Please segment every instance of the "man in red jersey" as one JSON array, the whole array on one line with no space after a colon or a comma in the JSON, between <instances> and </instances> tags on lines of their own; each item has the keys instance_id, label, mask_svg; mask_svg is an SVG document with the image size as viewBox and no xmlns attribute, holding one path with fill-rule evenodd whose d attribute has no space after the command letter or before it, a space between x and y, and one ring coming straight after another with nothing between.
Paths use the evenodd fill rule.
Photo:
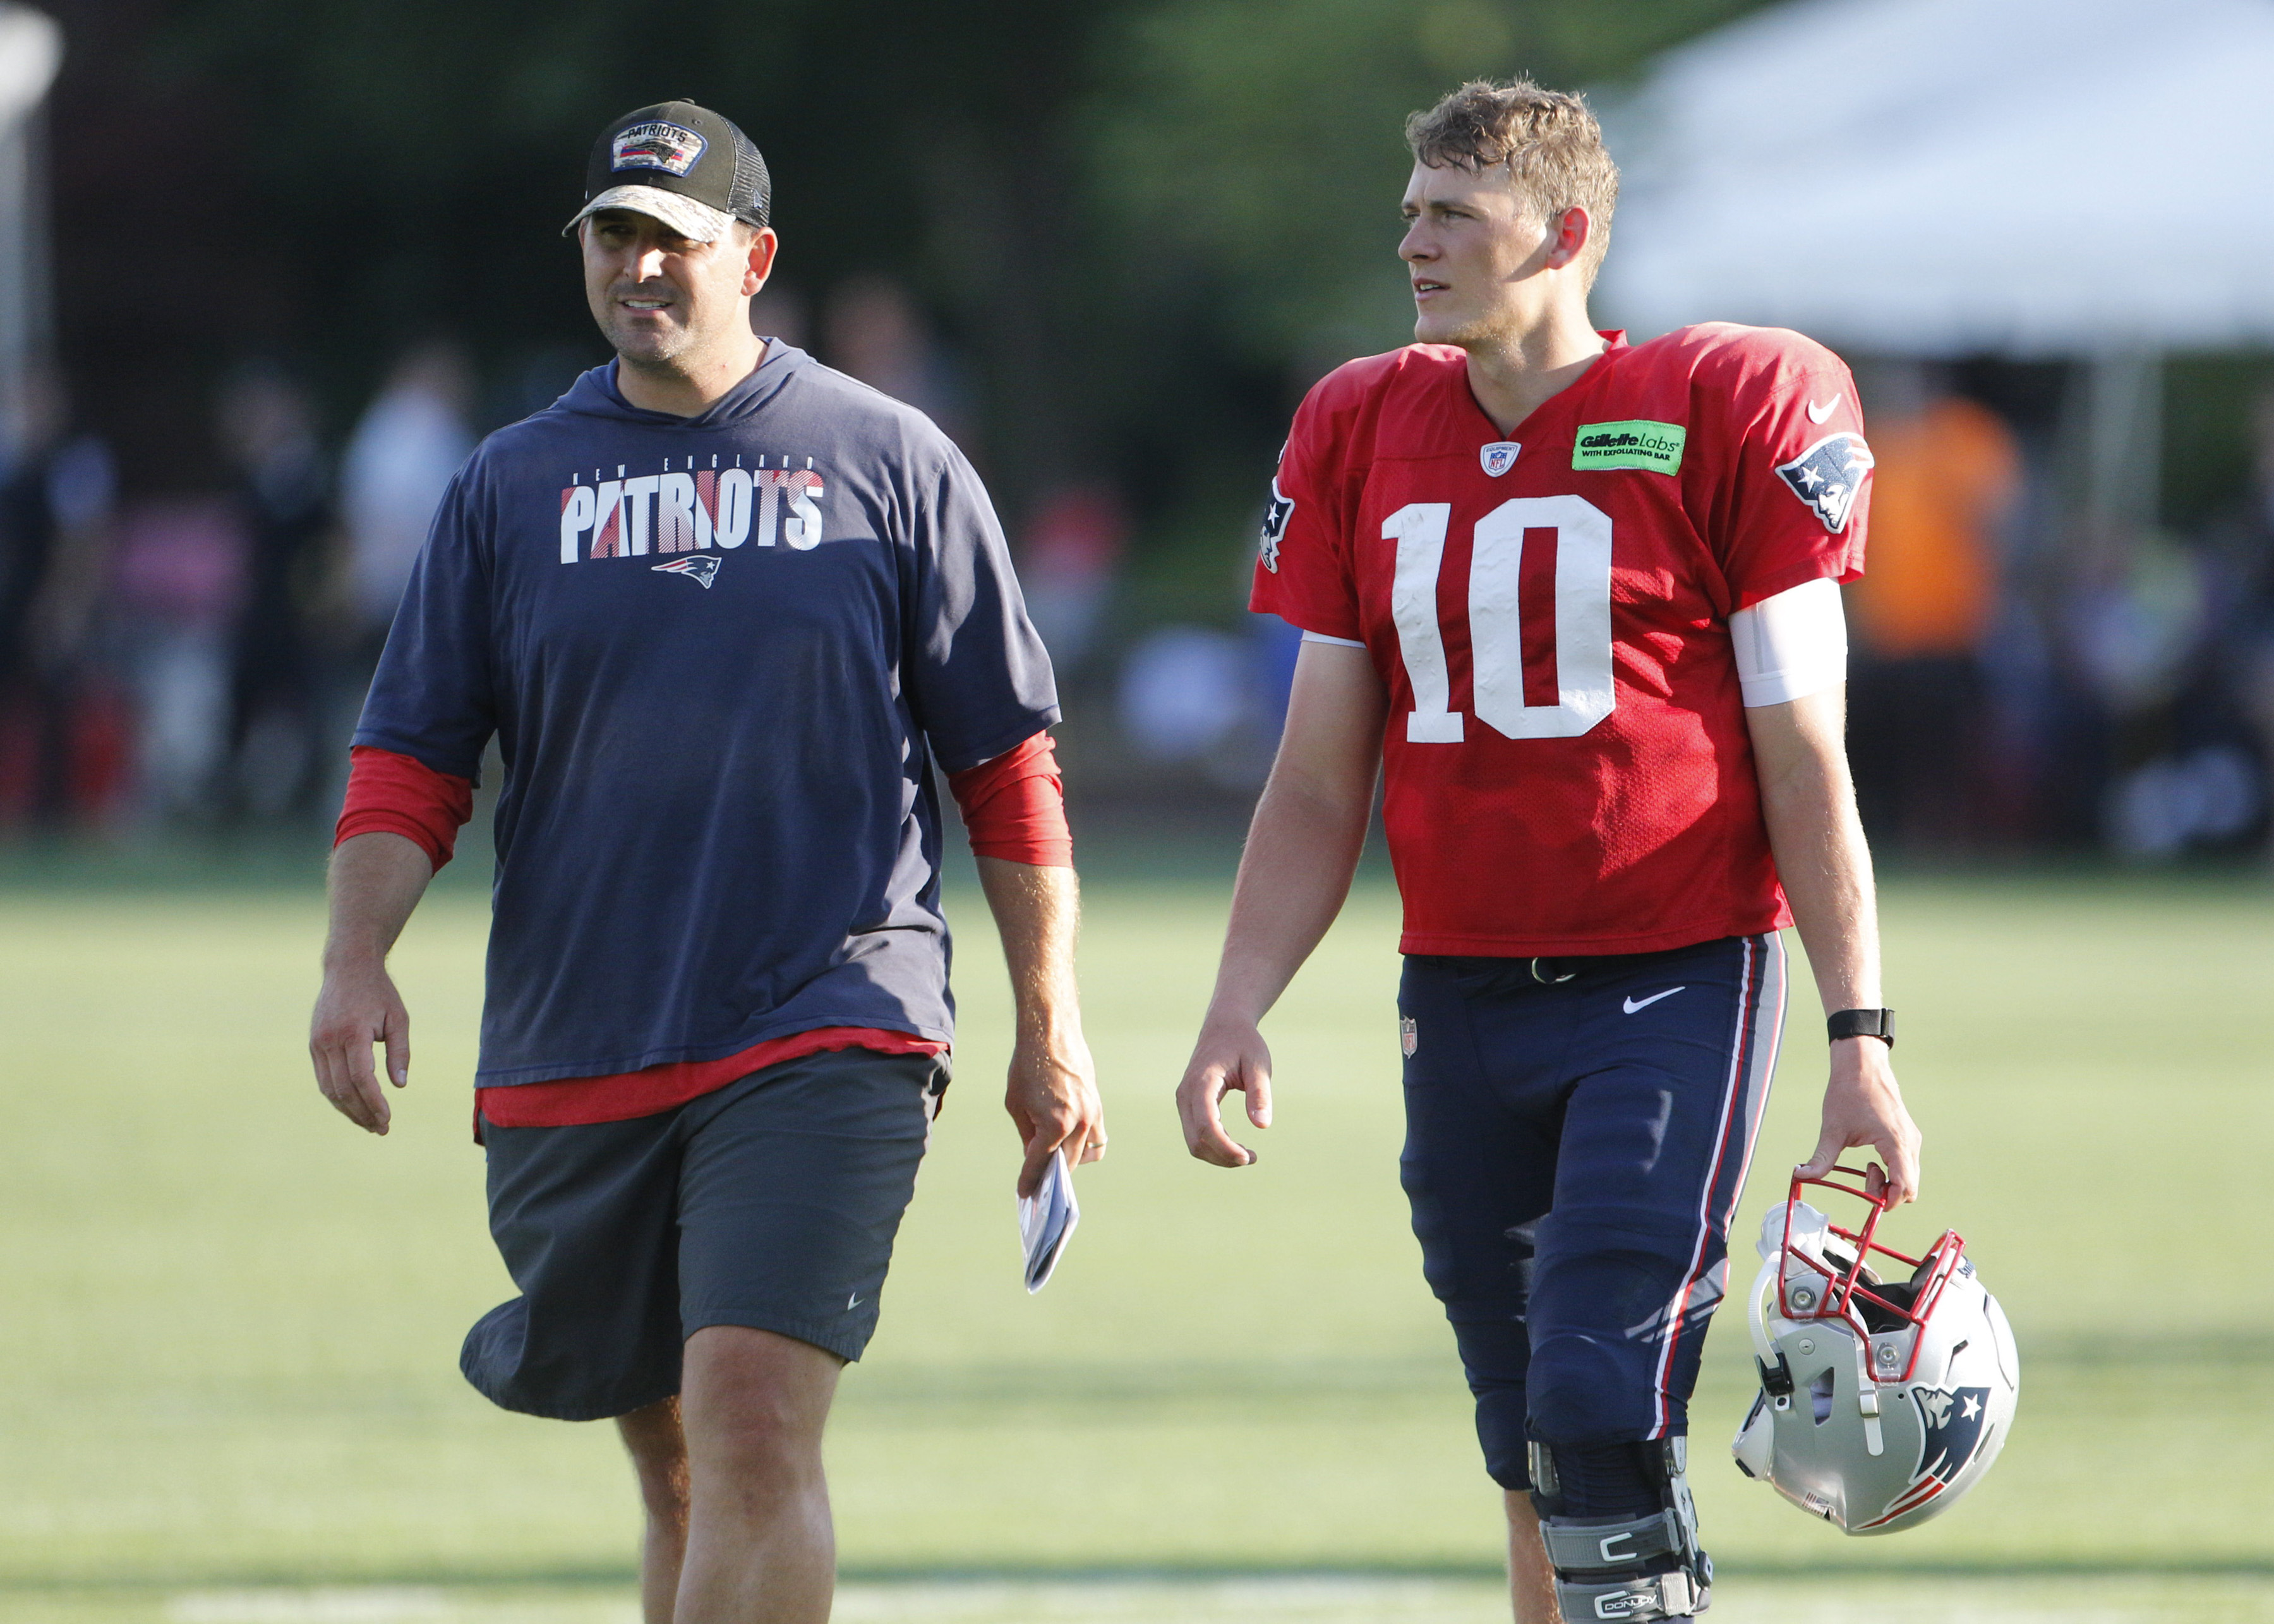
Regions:
<instances>
[{"instance_id":1,"label":"man in red jersey","mask_svg":"<svg viewBox=\"0 0 2274 1624\"><path fill-rule=\"evenodd\" d=\"M1404 203L1418 343L1338 368L1306 398L1275 479L1252 602L1305 630L1284 735L1244 855L1216 988L1178 1100L1192 1154L1226 1168L1254 1162L1218 1120L1224 1095L1239 1089L1256 1128L1269 1124L1271 1062L1258 1024L1333 920L1359 859L1377 771L1405 917L1400 1018L1409 1130L1401 1165L1427 1278L1456 1330L1488 1470L1505 1491L1517 1619L1685 1617L1704 1606L1710 1576L1684 1478L1687 1407L1781 1026L1784 925L1798 925L1829 1018L1830 1079L1812 1172L1858 1145L1879 1151L1871 1178L1900 1202L1916 1193L1918 1139L1890 1067L1871 876L1842 748L1845 639L1837 583L1861 575L1869 456L1850 375L1828 350L1792 333L1709 324L1638 345L1589 326L1585 296L1604 253L1618 179L1593 117L1577 98L1521 83L1466 85L1408 123L1416 162Z\"/></svg>"}]
</instances>

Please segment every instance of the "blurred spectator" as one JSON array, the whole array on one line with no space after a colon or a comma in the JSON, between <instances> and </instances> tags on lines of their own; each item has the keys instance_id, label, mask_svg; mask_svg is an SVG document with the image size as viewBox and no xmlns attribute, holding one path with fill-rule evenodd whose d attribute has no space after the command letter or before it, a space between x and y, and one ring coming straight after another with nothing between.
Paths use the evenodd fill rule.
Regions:
<instances>
[{"instance_id":1,"label":"blurred spectator","mask_svg":"<svg viewBox=\"0 0 2274 1624\"><path fill-rule=\"evenodd\" d=\"M2075 658L2098 698L2120 726L2165 705L2188 678L2190 662L2202 645L2207 622L2206 579L2198 556L2169 537L2155 532L2136 533L2111 523L2082 523L2071 542L2075 560L2066 628Z\"/></svg>"},{"instance_id":2,"label":"blurred spectator","mask_svg":"<svg viewBox=\"0 0 2274 1624\"><path fill-rule=\"evenodd\" d=\"M2251 414L2253 480L2242 500L2211 524L2198 546L2186 552L2159 539L2145 547L2129 572L2130 591L2100 605L2105 665L2111 668L2123 770L2111 788L2104 813L2109 843L2121 854L2136 859L2168 859L2195 849L2230 848L2268 831L2269 764L2274 762L2274 390L2261 395Z\"/></svg>"},{"instance_id":3,"label":"blurred spectator","mask_svg":"<svg viewBox=\"0 0 2274 1624\"><path fill-rule=\"evenodd\" d=\"M2274 387L2259 395L2253 413L2254 486L2229 530L2230 554L2237 562L2234 607L2223 643L2240 708L2255 738L2262 788L2274 778Z\"/></svg>"},{"instance_id":4,"label":"blurred spectator","mask_svg":"<svg viewBox=\"0 0 2274 1624\"><path fill-rule=\"evenodd\" d=\"M1857 656L1851 684L1851 744L1862 814L1876 837L1914 847L1946 849L1969 844L1978 777L1983 703L1982 647L1998 611L1999 533L2022 486L2021 455L2014 434L1997 415L1974 402L1933 387L1918 367L1888 368L1876 391L1869 437L1876 460L1871 501L1867 575L1847 597Z\"/></svg>"},{"instance_id":5,"label":"blurred spectator","mask_svg":"<svg viewBox=\"0 0 2274 1624\"><path fill-rule=\"evenodd\" d=\"M213 810L230 721L230 634L245 598L246 532L237 504L226 497L189 496L151 500L130 505L121 515L114 582L118 628L138 693L136 793L142 818L152 823L198 822Z\"/></svg>"},{"instance_id":6,"label":"blurred spectator","mask_svg":"<svg viewBox=\"0 0 2274 1624\"><path fill-rule=\"evenodd\" d=\"M348 534L348 589L363 665L373 664L442 493L474 447L474 437L465 421L472 384L466 365L455 348L436 341L411 350L398 362L386 385L358 422L346 451L342 475L342 505Z\"/></svg>"},{"instance_id":7,"label":"blurred spectator","mask_svg":"<svg viewBox=\"0 0 2274 1624\"><path fill-rule=\"evenodd\" d=\"M245 597L231 633L230 718L228 726L229 799L235 810L264 818L307 808L315 790L322 743L321 674L312 643L312 610L321 588L333 525L329 475L318 443L313 407L303 387L275 365L253 365L230 378L218 398L217 438L235 465L246 552Z\"/></svg>"},{"instance_id":8,"label":"blurred spectator","mask_svg":"<svg viewBox=\"0 0 2274 1624\"><path fill-rule=\"evenodd\" d=\"M1043 500L1030 522L1018 563L1028 608L1062 679L1076 673L1093 649L1103 611L1110 599L1127 538L1127 519L1114 492L1103 486L1084 485L1061 489Z\"/></svg>"},{"instance_id":9,"label":"blurred spectator","mask_svg":"<svg viewBox=\"0 0 2274 1624\"><path fill-rule=\"evenodd\" d=\"M900 284L879 275L852 278L834 290L827 305L824 334L826 363L924 413L969 455L972 450L960 382L924 320Z\"/></svg>"},{"instance_id":10,"label":"blurred spectator","mask_svg":"<svg viewBox=\"0 0 2274 1624\"><path fill-rule=\"evenodd\" d=\"M1150 632L1132 648L1123 665L1118 697L1121 729L1141 756L1157 765L1193 766L1219 787L1246 790L1261 784L1277 740L1262 736L1272 720L1268 700L1269 673L1261 669L1264 653L1254 640L1202 627L1173 624Z\"/></svg>"},{"instance_id":11,"label":"blurred spectator","mask_svg":"<svg viewBox=\"0 0 2274 1624\"><path fill-rule=\"evenodd\" d=\"M94 658L94 635L109 560L117 480L108 448L95 437L66 435L67 406L61 383L49 371L35 370L23 377L21 398L11 403L15 437L0 475L0 824L50 827L102 820L116 802L125 777L126 726L123 699L103 678Z\"/></svg>"}]
</instances>

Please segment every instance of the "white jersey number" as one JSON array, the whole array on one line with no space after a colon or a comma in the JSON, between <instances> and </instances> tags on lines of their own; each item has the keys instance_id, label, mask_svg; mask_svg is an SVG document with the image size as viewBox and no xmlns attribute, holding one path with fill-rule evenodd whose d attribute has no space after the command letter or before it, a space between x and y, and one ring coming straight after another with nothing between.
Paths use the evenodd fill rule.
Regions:
<instances>
[{"instance_id":1,"label":"white jersey number","mask_svg":"<svg viewBox=\"0 0 2274 1624\"><path fill-rule=\"evenodd\" d=\"M1476 714L1510 740L1583 735L1610 714L1614 705L1610 615L1611 518L1582 497L1566 495L1510 499L1480 520L1474 528L1468 606ZM1461 742L1465 716L1449 708L1449 679L1436 597L1450 508L1448 503L1414 503L1387 518L1382 536L1397 543L1390 606L1416 708L1406 718L1406 738L1416 743ZM1528 572L1535 592L1552 591L1552 642L1532 650L1554 678L1555 703L1526 703L1523 586Z\"/></svg>"}]
</instances>

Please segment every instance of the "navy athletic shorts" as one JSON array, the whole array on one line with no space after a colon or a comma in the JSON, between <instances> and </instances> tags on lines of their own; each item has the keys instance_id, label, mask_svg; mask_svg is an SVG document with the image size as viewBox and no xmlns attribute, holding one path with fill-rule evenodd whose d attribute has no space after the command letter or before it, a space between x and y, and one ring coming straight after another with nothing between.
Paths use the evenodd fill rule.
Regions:
<instances>
[{"instance_id":1,"label":"navy athletic shorts","mask_svg":"<svg viewBox=\"0 0 2274 1624\"><path fill-rule=\"evenodd\" d=\"M1399 993L1408 1130L1400 1167L1428 1282L1446 1309L1476 1403L1479 1436L1492 1477L1509 1489L1530 1487L1525 1441L1592 1446L1683 1434L1707 1321L1726 1289L1727 1239L1767 1094L1782 1015L1786 960L1773 935L1735 937L1653 954L1545 959L1409 956Z\"/></svg>"},{"instance_id":2,"label":"navy athletic shorts","mask_svg":"<svg viewBox=\"0 0 2274 1624\"><path fill-rule=\"evenodd\" d=\"M784 1061L665 1112L615 1123L538 1127L485 1126L491 1230L521 1296L488 1312L466 1336L460 1365L471 1383L501 1408L553 1418L583 1421L621 1415L679 1392L683 1341L703 1327L734 1324L779 1333L853 1361L860 1357L877 1326L878 1297L948 1070L942 1058L845 1049Z\"/></svg>"}]
</instances>

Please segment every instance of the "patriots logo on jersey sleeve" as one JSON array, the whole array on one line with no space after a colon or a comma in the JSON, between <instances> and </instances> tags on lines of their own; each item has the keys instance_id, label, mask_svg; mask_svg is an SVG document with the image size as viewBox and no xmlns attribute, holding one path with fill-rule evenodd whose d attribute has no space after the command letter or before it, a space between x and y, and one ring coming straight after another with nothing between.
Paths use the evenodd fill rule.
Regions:
<instances>
[{"instance_id":1,"label":"patriots logo on jersey sleeve","mask_svg":"<svg viewBox=\"0 0 2274 1624\"><path fill-rule=\"evenodd\" d=\"M707 591L720 568L721 561L717 556L698 554L676 559L651 567L655 572L677 574L692 578Z\"/></svg>"},{"instance_id":2,"label":"patriots logo on jersey sleeve","mask_svg":"<svg viewBox=\"0 0 2274 1624\"><path fill-rule=\"evenodd\" d=\"M1777 466L1776 470L1796 497L1815 512L1827 531L1839 534L1846 527L1865 474L1874 464L1874 459L1863 437L1851 432L1839 432L1820 440L1793 460Z\"/></svg>"},{"instance_id":3,"label":"patriots logo on jersey sleeve","mask_svg":"<svg viewBox=\"0 0 2274 1624\"><path fill-rule=\"evenodd\" d=\"M1259 538L1259 558L1264 568L1272 573L1277 573L1280 545L1295 506L1294 501L1284 495L1276 477L1271 482L1269 500Z\"/></svg>"}]
</instances>

